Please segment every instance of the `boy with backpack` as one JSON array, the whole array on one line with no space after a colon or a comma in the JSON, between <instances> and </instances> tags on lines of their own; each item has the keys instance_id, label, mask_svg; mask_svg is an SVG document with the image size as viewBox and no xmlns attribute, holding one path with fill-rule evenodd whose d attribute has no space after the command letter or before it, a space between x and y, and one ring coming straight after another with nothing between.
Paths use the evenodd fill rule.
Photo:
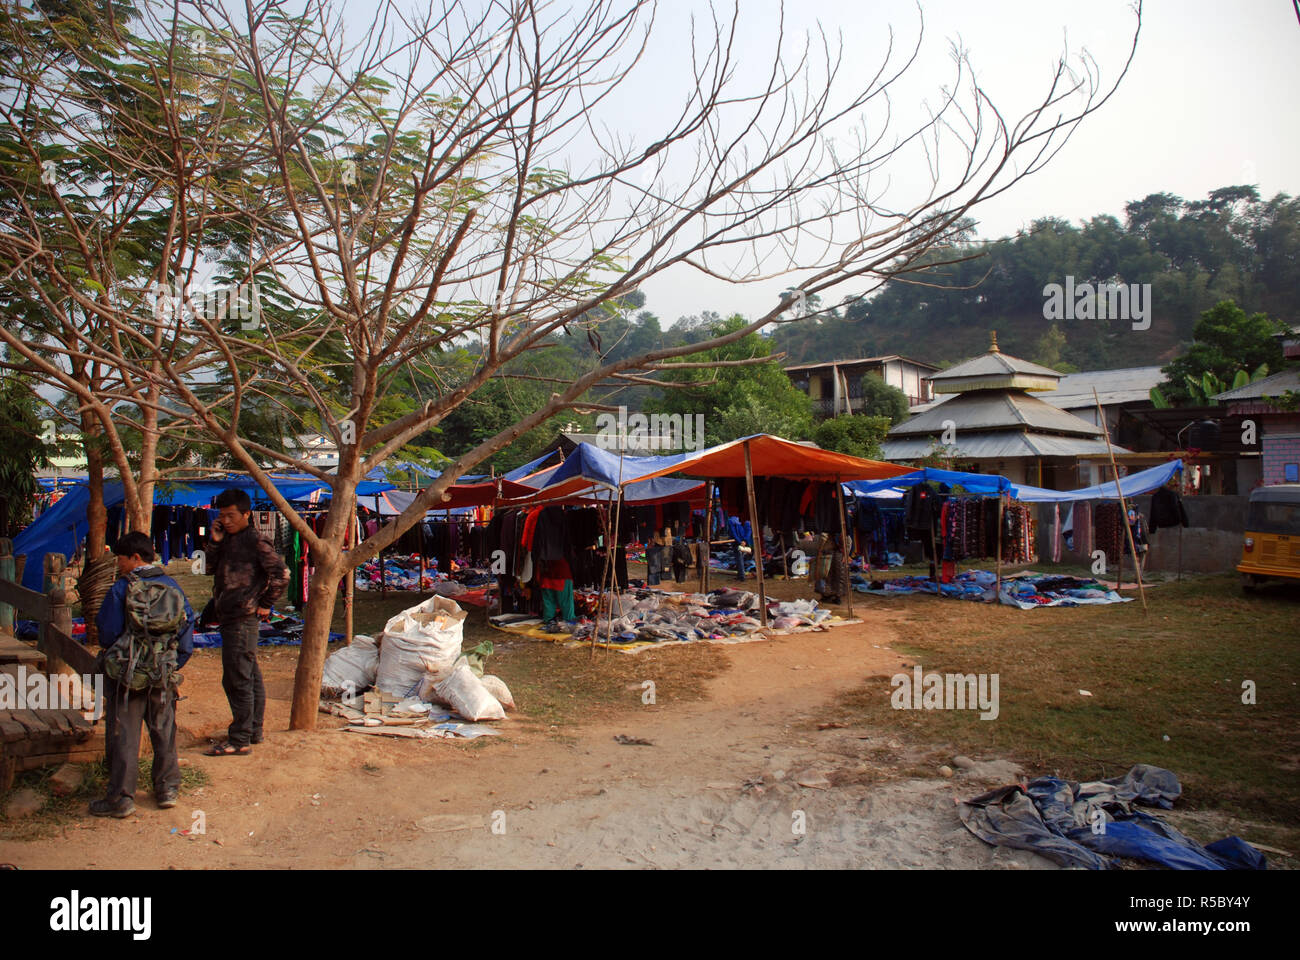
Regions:
<instances>
[{"instance_id":1,"label":"boy with backpack","mask_svg":"<svg viewBox=\"0 0 1300 960\"><path fill-rule=\"evenodd\" d=\"M154 795L160 809L176 806L181 778L176 745L175 706L179 672L192 654L195 615L182 589L156 565L151 538L140 531L123 535L114 548L119 576L102 603L96 619L102 669L105 676L105 726L108 779L105 797L89 804L92 815L125 818L134 812L142 721L147 727L153 750L152 774Z\"/></svg>"}]
</instances>

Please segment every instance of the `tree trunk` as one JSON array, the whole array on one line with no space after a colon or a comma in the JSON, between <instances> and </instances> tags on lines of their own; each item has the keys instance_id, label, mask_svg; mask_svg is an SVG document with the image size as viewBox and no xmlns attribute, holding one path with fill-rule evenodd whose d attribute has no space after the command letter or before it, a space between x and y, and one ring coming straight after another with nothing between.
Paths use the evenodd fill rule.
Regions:
<instances>
[{"instance_id":1,"label":"tree trunk","mask_svg":"<svg viewBox=\"0 0 1300 960\"><path fill-rule=\"evenodd\" d=\"M82 413L83 446L87 461L89 500L87 510L88 528L83 569L87 569L92 561L105 557L107 512L104 502L104 476L103 455L97 443L100 428L92 413ZM82 614L86 627L86 643L93 646L97 641L97 631L95 621L102 598L93 592L81 597Z\"/></svg>"},{"instance_id":2,"label":"tree trunk","mask_svg":"<svg viewBox=\"0 0 1300 960\"><path fill-rule=\"evenodd\" d=\"M295 673L294 689L290 721L290 730L312 730L316 729L321 683L331 624L338 593L339 580L345 573L341 551L332 545L314 554L317 560L310 583L304 617L302 644Z\"/></svg>"}]
</instances>

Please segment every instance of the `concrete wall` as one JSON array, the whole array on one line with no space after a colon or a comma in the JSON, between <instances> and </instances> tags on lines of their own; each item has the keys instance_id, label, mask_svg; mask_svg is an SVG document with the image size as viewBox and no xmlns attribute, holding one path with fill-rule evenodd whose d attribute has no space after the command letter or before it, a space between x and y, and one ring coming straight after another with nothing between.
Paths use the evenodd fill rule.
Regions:
<instances>
[{"instance_id":1,"label":"concrete wall","mask_svg":"<svg viewBox=\"0 0 1300 960\"><path fill-rule=\"evenodd\" d=\"M1241 544L1249 499L1247 495L1233 496L1184 496L1183 503L1188 515L1189 527L1162 528L1149 536L1150 548L1145 570L1174 572L1179 569L1179 530L1182 538L1182 570L1186 572L1233 573L1241 555ZM1052 558L1053 504L1039 504L1037 540L1040 560L1048 561ZM1061 562L1089 566L1093 563L1090 554L1066 550L1062 544ZM1131 500L1149 524L1151 496L1145 495ZM1060 504L1061 518L1065 517L1069 504ZM1077 536L1075 546L1083 546ZM1131 558L1124 557L1127 568ZM1109 558L1112 566L1116 558Z\"/></svg>"}]
</instances>

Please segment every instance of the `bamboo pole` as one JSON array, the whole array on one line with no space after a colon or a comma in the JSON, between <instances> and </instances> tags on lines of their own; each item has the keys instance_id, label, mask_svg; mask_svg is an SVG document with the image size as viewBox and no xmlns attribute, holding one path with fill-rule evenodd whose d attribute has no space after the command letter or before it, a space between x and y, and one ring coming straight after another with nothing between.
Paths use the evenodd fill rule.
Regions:
<instances>
[{"instance_id":1,"label":"bamboo pole","mask_svg":"<svg viewBox=\"0 0 1300 960\"><path fill-rule=\"evenodd\" d=\"M746 486L751 526L751 543L755 563L760 603L760 621L763 628L768 625L761 545L762 534L759 526L756 507L750 447L749 440L743 443L746 478ZM743 554L739 554L742 571L743 571Z\"/></svg>"},{"instance_id":2,"label":"bamboo pole","mask_svg":"<svg viewBox=\"0 0 1300 960\"><path fill-rule=\"evenodd\" d=\"M426 570L425 559L424 521L423 517L417 525L418 533L419 567L419 576L417 592L423 592L423 582Z\"/></svg>"},{"instance_id":3,"label":"bamboo pole","mask_svg":"<svg viewBox=\"0 0 1300 960\"><path fill-rule=\"evenodd\" d=\"M1002 571L1002 535L1003 527L1004 495L1000 493L998 497L998 509L996 539L996 564L995 603L1000 603L1000 598Z\"/></svg>"},{"instance_id":4,"label":"bamboo pole","mask_svg":"<svg viewBox=\"0 0 1300 960\"><path fill-rule=\"evenodd\" d=\"M386 596L386 578L384 562L382 554L382 550L377 551L377 555L381 585L381 596ZM379 494L375 494L374 498L376 515L377 533L382 524L380 517L380 498Z\"/></svg>"},{"instance_id":5,"label":"bamboo pole","mask_svg":"<svg viewBox=\"0 0 1300 960\"><path fill-rule=\"evenodd\" d=\"M841 538L841 557L843 565L844 581L843 585L846 589L846 598L848 618L853 619L852 584L849 563L845 509L842 483L838 475L835 480L836 498L838 509ZM837 592L841 585L837 583L835 587Z\"/></svg>"},{"instance_id":6,"label":"bamboo pole","mask_svg":"<svg viewBox=\"0 0 1300 960\"><path fill-rule=\"evenodd\" d=\"M612 626L615 598L618 588L616 573L616 563L611 561L609 591L610 595L607 619L606 652L612 648ZM618 500L615 509L615 515L613 527L615 532L615 540L620 526L622 508L624 501L624 492L620 483ZM594 656L595 643L594 638L590 656ZM593 629L593 638L598 634L598 629ZM621 599L619 605L621 614ZM618 546L614 546L615 552Z\"/></svg>"},{"instance_id":7,"label":"bamboo pole","mask_svg":"<svg viewBox=\"0 0 1300 960\"><path fill-rule=\"evenodd\" d=\"M1135 574L1145 615L1149 615L1142 576L1141 567L1130 527L1127 518L1127 502L1122 492L1117 464L1100 400L1094 386L1093 391L1099 418L1104 434L1112 467L1112 471L1121 506L1121 522L1134 558ZM1122 561L1123 553L1121 548L1121 562L1120 566L1121 576L1117 584L1117 593L1122 587Z\"/></svg>"},{"instance_id":8,"label":"bamboo pole","mask_svg":"<svg viewBox=\"0 0 1300 960\"><path fill-rule=\"evenodd\" d=\"M707 487L705 525L705 535L703 541L703 548L702 567L700 581L700 593L708 593L709 581L713 507L714 485L713 480L708 480Z\"/></svg>"}]
</instances>

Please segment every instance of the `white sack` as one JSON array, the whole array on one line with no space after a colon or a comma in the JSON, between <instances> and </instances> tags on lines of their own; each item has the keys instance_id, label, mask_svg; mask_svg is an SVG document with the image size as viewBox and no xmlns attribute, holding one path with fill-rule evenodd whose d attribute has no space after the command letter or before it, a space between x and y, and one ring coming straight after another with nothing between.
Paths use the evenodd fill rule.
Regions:
<instances>
[{"instance_id":1,"label":"white sack","mask_svg":"<svg viewBox=\"0 0 1300 960\"><path fill-rule=\"evenodd\" d=\"M321 687L324 694L331 696L341 694L347 695L348 691L355 695L371 688L375 683L380 657L378 644L374 638L363 635L355 635L351 644L338 650L329 657L324 664Z\"/></svg>"},{"instance_id":2,"label":"white sack","mask_svg":"<svg viewBox=\"0 0 1300 960\"><path fill-rule=\"evenodd\" d=\"M485 689L498 701L507 712L514 711L517 707L506 684L498 677L494 675L485 675L479 679Z\"/></svg>"},{"instance_id":3,"label":"white sack","mask_svg":"<svg viewBox=\"0 0 1300 960\"><path fill-rule=\"evenodd\" d=\"M435 596L418 605L406 610L389 620L384 631L375 686L379 690L404 697L414 690L426 673L446 673L454 666L460 654L466 611L453 601L440 596Z\"/></svg>"},{"instance_id":4,"label":"white sack","mask_svg":"<svg viewBox=\"0 0 1300 960\"><path fill-rule=\"evenodd\" d=\"M503 707L484 686L481 680L473 674L465 658L461 658L448 676L435 685L435 695L444 701L459 715L470 721L497 720L506 718Z\"/></svg>"}]
</instances>

